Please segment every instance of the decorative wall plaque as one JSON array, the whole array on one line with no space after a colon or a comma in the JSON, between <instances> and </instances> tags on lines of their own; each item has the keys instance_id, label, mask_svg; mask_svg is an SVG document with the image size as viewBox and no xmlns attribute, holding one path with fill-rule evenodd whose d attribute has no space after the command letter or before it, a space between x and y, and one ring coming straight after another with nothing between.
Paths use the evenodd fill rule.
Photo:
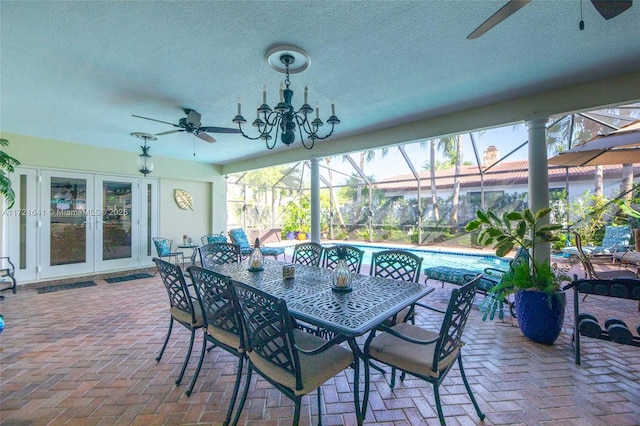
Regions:
<instances>
[{"instance_id":1,"label":"decorative wall plaque","mask_svg":"<svg viewBox=\"0 0 640 426\"><path fill-rule=\"evenodd\" d=\"M179 208L184 210L191 209L193 212L192 204L193 206L193 197L186 191L182 189L174 189L174 197L175 201Z\"/></svg>"}]
</instances>

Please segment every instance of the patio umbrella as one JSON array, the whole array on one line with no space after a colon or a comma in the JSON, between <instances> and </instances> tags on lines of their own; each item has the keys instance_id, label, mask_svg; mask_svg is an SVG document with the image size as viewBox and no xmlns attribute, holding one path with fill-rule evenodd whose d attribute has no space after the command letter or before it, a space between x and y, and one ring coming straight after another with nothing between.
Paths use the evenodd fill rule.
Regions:
<instances>
[{"instance_id":1,"label":"patio umbrella","mask_svg":"<svg viewBox=\"0 0 640 426\"><path fill-rule=\"evenodd\" d=\"M582 144L576 146L549 159L548 164L568 167L575 166L588 166L618 164L640 163L640 119L606 135L598 136Z\"/></svg>"}]
</instances>

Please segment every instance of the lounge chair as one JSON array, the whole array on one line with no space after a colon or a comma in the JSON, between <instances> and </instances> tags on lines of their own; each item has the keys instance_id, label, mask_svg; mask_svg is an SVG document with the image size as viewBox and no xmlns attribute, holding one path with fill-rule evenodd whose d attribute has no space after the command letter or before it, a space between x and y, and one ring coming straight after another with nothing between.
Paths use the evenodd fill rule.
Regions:
<instances>
[{"instance_id":1,"label":"lounge chair","mask_svg":"<svg viewBox=\"0 0 640 426\"><path fill-rule=\"evenodd\" d=\"M613 253L627 251L630 249L630 244L633 234L631 225L623 225L617 226L613 225L605 226L605 233L600 246L581 246L585 255L612 255ZM580 255L576 246L571 247L566 247L562 249L563 253L567 253L571 255Z\"/></svg>"},{"instance_id":2,"label":"lounge chair","mask_svg":"<svg viewBox=\"0 0 640 426\"><path fill-rule=\"evenodd\" d=\"M253 249L251 244L249 242L247 236L245 232L242 228L235 228L228 231L228 234L232 242L240 246L241 253L243 256L248 255L252 252ZM278 256L284 253L284 248L280 247L265 247L261 246L260 250L263 256L272 256L277 259Z\"/></svg>"},{"instance_id":3,"label":"lounge chair","mask_svg":"<svg viewBox=\"0 0 640 426\"><path fill-rule=\"evenodd\" d=\"M202 237L201 236L201 241L203 246L208 244L217 243L227 243L228 241L226 236L222 233L218 234L209 234Z\"/></svg>"}]
</instances>

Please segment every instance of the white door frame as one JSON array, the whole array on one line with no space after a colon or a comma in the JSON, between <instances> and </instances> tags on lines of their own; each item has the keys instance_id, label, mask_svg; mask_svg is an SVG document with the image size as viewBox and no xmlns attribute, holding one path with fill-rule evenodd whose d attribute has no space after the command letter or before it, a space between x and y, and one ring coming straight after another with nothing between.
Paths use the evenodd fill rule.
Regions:
<instances>
[{"instance_id":1,"label":"white door frame","mask_svg":"<svg viewBox=\"0 0 640 426\"><path fill-rule=\"evenodd\" d=\"M159 226L159 182L157 178L116 175L108 175L65 170L31 168L20 166L10 176L16 195L16 201L13 208L2 213L2 253L6 253L16 266L16 277L19 283L61 277L87 275L99 272L131 269L153 266L152 260L156 253L150 238L158 234ZM82 263L50 266L51 222L51 206L51 191L50 187L51 177L66 177L87 180L87 214L82 218L86 228L86 261ZM102 250L102 216L88 213L102 212L102 185L104 181L130 182L132 186L131 258L103 261Z\"/></svg>"}]
</instances>

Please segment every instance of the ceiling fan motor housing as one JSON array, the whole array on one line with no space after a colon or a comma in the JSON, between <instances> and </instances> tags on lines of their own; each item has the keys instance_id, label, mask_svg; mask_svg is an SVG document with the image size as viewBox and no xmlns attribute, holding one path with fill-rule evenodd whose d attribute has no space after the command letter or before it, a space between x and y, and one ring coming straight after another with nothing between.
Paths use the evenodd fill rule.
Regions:
<instances>
[{"instance_id":1,"label":"ceiling fan motor housing","mask_svg":"<svg viewBox=\"0 0 640 426\"><path fill-rule=\"evenodd\" d=\"M201 127L201 114L193 110L188 109L184 111L187 113L186 122L189 125L193 128L197 128Z\"/></svg>"}]
</instances>

